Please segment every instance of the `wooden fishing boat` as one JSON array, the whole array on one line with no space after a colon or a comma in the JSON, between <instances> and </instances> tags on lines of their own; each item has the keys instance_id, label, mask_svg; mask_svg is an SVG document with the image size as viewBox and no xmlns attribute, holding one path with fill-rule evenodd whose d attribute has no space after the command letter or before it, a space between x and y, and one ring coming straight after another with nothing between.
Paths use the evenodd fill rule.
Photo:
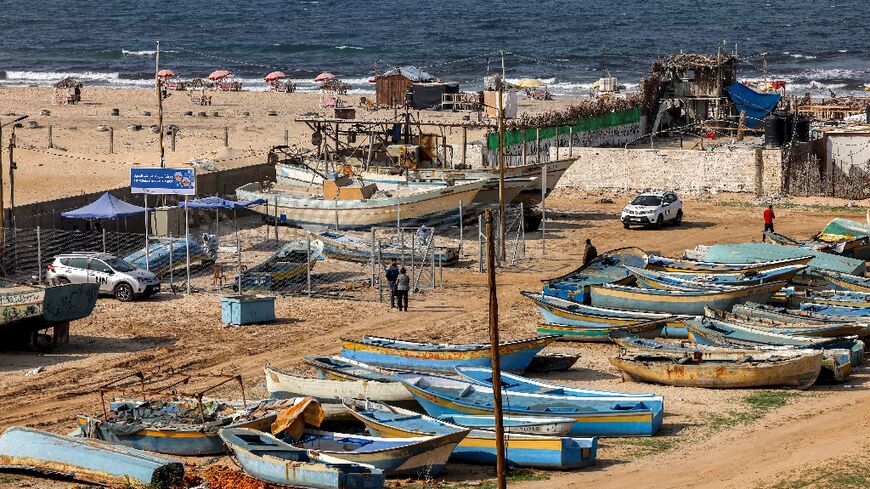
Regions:
<instances>
[{"instance_id":1,"label":"wooden fishing boat","mask_svg":"<svg viewBox=\"0 0 870 489\"><path fill-rule=\"evenodd\" d=\"M245 271L241 275L241 284L244 289L271 289L295 281L304 281L309 270L313 270L318 260L322 259L323 249L323 243L317 239L312 241L292 241L283 245L267 259ZM233 281L238 284L238 277Z\"/></svg>"},{"instance_id":2,"label":"wooden fishing boat","mask_svg":"<svg viewBox=\"0 0 870 489\"><path fill-rule=\"evenodd\" d=\"M597 438L573 438L512 433L508 431L504 437L506 461L510 466L559 470L569 470L593 465L596 461L597 449ZM365 424L370 432L383 436L397 438L450 433L466 429L459 426L408 410L383 404L357 400L344 402L347 410L352 416ZM451 461L489 465L496 465L496 437L494 431L478 429L473 429L456 447L451 457Z\"/></svg>"},{"instance_id":3,"label":"wooden fishing boat","mask_svg":"<svg viewBox=\"0 0 870 489\"><path fill-rule=\"evenodd\" d=\"M485 366L491 363L491 347L490 343L470 344L433 344L370 336L366 336L360 341L341 338L342 356L363 363L383 367L419 371L433 371L452 372L456 366ZM522 371L528 366L534 356L556 339L557 334L499 343L502 369L508 370Z\"/></svg>"},{"instance_id":4,"label":"wooden fishing boat","mask_svg":"<svg viewBox=\"0 0 870 489\"><path fill-rule=\"evenodd\" d=\"M828 245L826 251L863 260L870 258L870 226L846 219L838 218L834 218L813 238L815 242L824 243Z\"/></svg>"},{"instance_id":5,"label":"wooden fishing boat","mask_svg":"<svg viewBox=\"0 0 870 489\"><path fill-rule=\"evenodd\" d=\"M391 226L399 222L406 226L437 226L447 220L451 226L455 223L460 202L471 202L484 184L483 180L458 183L452 186L418 190L378 191L376 186L355 186L340 179L324 182L324 191L315 192L310 189L276 186L264 189L260 183L247 184L235 190L239 199L250 200L263 199L268 203L250 208L274 219L275 212L281 219L301 227L323 230L328 228L369 230L372 226Z\"/></svg>"},{"instance_id":6,"label":"wooden fishing boat","mask_svg":"<svg viewBox=\"0 0 870 489\"><path fill-rule=\"evenodd\" d=\"M840 291L835 290L821 291L806 290L803 294L794 294L789 297L788 301L791 306L803 304L822 304L836 306L842 306L852 308L857 308L870 309L870 292Z\"/></svg>"},{"instance_id":7,"label":"wooden fishing boat","mask_svg":"<svg viewBox=\"0 0 870 489\"><path fill-rule=\"evenodd\" d=\"M647 402L651 405L664 405L662 396L647 394L630 393L614 391L587 389L562 385L553 384L525 377L507 372L502 372L502 390L510 392L515 392L585 398L583 397L616 397ZM492 370L488 368L470 367L459 367L455 370L460 376L469 381L491 388L492 384Z\"/></svg>"},{"instance_id":8,"label":"wooden fishing boat","mask_svg":"<svg viewBox=\"0 0 870 489\"><path fill-rule=\"evenodd\" d=\"M624 350L619 356L611 359L611 363L621 370L624 380L654 383L685 387L724 388L743 388L781 386L805 389L815 383L821 369L822 351L790 352L757 352L745 351L730 353L722 351L706 357L697 352L676 360L671 353L645 350Z\"/></svg>"},{"instance_id":9,"label":"wooden fishing boat","mask_svg":"<svg viewBox=\"0 0 870 489\"><path fill-rule=\"evenodd\" d=\"M663 403L659 399L645 398L641 400L620 396L602 396L574 397L562 395L530 394L521 392L504 391L503 396L503 409L506 414L529 416L556 416L572 418L574 423L569 436L653 436L661 426L663 414ZM492 415L494 411L493 390L478 384L441 376L407 373L398 373L397 377L413 395L430 416L462 414L477 414Z\"/></svg>"},{"instance_id":10,"label":"wooden fishing boat","mask_svg":"<svg viewBox=\"0 0 870 489\"><path fill-rule=\"evenodd\" d=\"M205 264L214 262L214 256L210 256L193 234L186 237L150 237L146 259L146 251L144 247L124 257L125 261L141 269L147 269L158 275L168 274L170 270L180 270L186 266L187 250L189 246L190 260L192 265L201 266Z\"/></svg>"},{"instance_id":11,"label":"wooden fishing boat","mask_svg":"<svg viewBox=\"0 0 870 489\"><path fill-rule=\"evenodd\" d=\"M829 323L852 322L860 321L860 317L839 317L816 314L810 311L805 311L797 309L790 309L754 303L749 303L734 305L733 312L752 317L765 318L783 322L794 322L806 324L824 324Z\"/></svg>"},{"instance_id":12,"label":"wooden fishing boat","mask_svg":"<svg viewBox=\"0 0 870 489\"><path fill-rule=\"evenodd\" d=\"M356 463L369 465L381 470L389 477L406 476L423 479L439 475L442 471L455 447L470 431L469 429L440 435L409 438L388 438L329 432L310 429L305 431L300 439L289 442L294 446Z\"/></svg>"},{"instance_id":13,"label":"wooden fishing boat","mask_svg":"<svg viewBox=\"0 0 870 489\"><path fill-rule=\"evenodd\" d=\"M611 309L579 304L559 298L531 292L521 292L522 295L535 303L544 319L544 324L539 324L536 331L540 334L561 334L560 340L604 342L610 341L608 336L610 332L623 329L644 335L674 337L686 337L686 330L681 318L670 314Z\"/></svg>"},{"instance_id":14,"label":"wooden fishing boat","mask_svg":"<svg viewBox=\"0 0 870 489\"><path fill-rule=\"evenodd\" d=\"M850 237L842 237L821 234L816 236L824 236L828 241L819 239L803 240L796 239L770 231L766 231L765 234L768 239L777 244L794 246L806 249L815 250L847 257L866 259L870 256L870 237L866 236Z\"/></svg>"},{"instance_id":15,"label":"wooden fishing boat","mask_svg":"<svg viewBox=\"0 0 870 489\"><path fill-rule=\"evenodd\" d=\"M870 293L870 278L863 276L827 271L820 270L816 273L825 280L832 289L839 290Z\"/></svg>"},{"instance_id":16,"label":"wooden fishing boat","mask_svg":"<svg viewBox=\"0 0 870 489\"><path fill-rule=\"evenodd\" d=\"M429 242L432 238L430 234L424 242L415 242L413 250L410 241L404 245L393 243L380 243L374 246L376 259L387 263L393 259L404 261L411 260L411 254L416 264L429 261L434 255L434 262L443 266L451 266L459 260L459 247L437 247L433 250L429 249ZM327 257L340 260L357 262L370 263L372 258L373 244L371 240L336 231L331 230L318 233L318 238L323 244L323 252Z\"/></svg>"},{"instance_id":17,"label":"wooden fishing boat","mask_svg":"<svg viewBox=\"0 0 870 489\"><path fill-rule=\"evenodd\" d=\"M181 482L184 474L184 465L179 461L135 449L94 440L59 435L26 427L9 427L0 437L0 470L20 470L71 478L82 482L117 487L128 487L132 484L158 488L170 488Z\"/></svg>"},{"instance_id":18,"label":"wooden fishing boat","mask_svg":"<svg viewBox=\"0 0 870 489\"><path fill-rule=\"evenodd\" d=\"M784 286L786 282L773 282L773 283L728 289L690 290L670 290L648 289L611 285L593 286L591 290L591 299L594 306L686 315L703 315L705 305L718 309L729 310L736 304L747 302L756 302L763 303L770 299L774 293Z\"/></svg>"},{"instance_id":19,"label":"wooden fishing boat","mask_svg":"<svg viewBox=\"0 0 870 489\"><path fill-rule=\"evenodd\" d=\"M806 265L794 265L764 270L743 273L729 273L707 274L697 273L663 272L652 270L640 269L629 266L625 266L635 277L639 286L650 288L667 290L714 289L719 287L748 286L780 281L787 282L802 270L806 269Z\"/></svg>"},{"instance_id":20,"label":"wooden fishing boat","mask_svg":"<svg viewBox=\"0 0 870 489\"><path fill-rule=\"evenodd\" d=\"M552 353L538 353L532 360L526 370L526 372L551 372L566 371L570 369L576 362L580 358L580 354Z\"/></svg>"},{"instance_id":21,"label":"wooden fishing boat","mask_svg":"<svg viewBox=\"0 0 870 489\"><path fill-rule=\"evenodd\" d=\"M385 477L382 471L371 466L359 464L297 448L280 440L269 434L253 430L236 428L220 430L219 435L246 473L261 480L275 484L322 489L378 489L384 487Z\"/></svg>"},{"instance_id":22,"label":"wooden fishing boat","mask_svg":"<svg viewBox=\"0 0 870 489\"><path fill-rule=\"evenodd\" d=\"M0 334L10 346L23 346L28 348L46 350L58 345L67 344L69 339L69 322L89 316L96 305L99 285L94 283L84 284L64 284L44 286L40 285L23 285L0 279ZM53 338L43 343L40 331L53 328Z\"/></svg>"},{"instance_id":23,"label":"wooden fishing boat","mask_svg":"<svg viewBox=\"0 0 870 489\"><path fill-rule=\"evenodd\" d=\"M311 356L302 358L305 363L317 369L321 378L335 380L351 381L356 380L365 380L381 382L396 382L394 375L395 371L381 368L359 362L338 356L332 357Z\"/></svg>"},{"instance_id":24,"label":"wooden fishing boat","mask_svg":"<svg viewBox=\"0 0 870 489\"><path fill-rule=\"evenodd\" d=\"M687 251L686 255L705 262L711 262L715 265L729 263L739 266L754 266L761 262L766 263L773 262L780 266L791 264L808 264L808 270L798 276L812 275L817 270L828 270L856 274L863 274L866 270L866 265L863 260L835 255L821 251L792 246L769 243L747 243L727 244L721 243L709 246L699 246L694 250ZM809 262L805 262L801 259L808 256L812 257ZM792 260L799 260L799 263L790 263Z\"/></svg>"},{"instance_id":25,"label":"wooden fishing boat","mask_svg":"<svg viewBox=\"0 0 870 489\"><path fill-rule=\"evenodd\" d=\"M828 304L808 303L801 303L799 307L799 311L813 314L814 316L830 318L837 320L851 319L860 322L870 322L870 307L864 307Z\"/></svg>"},{"instance_id":26,"label":"wooden fishing boat","mask_svg":"<svg viewBox=\"0 0 870 489\"><path fill-rule=\"evenodd\" d=\"M570 418L522 416L503 416L503 428L506 433L515 433L554 436L564 436L573 428L574 420ZM442 415L438 419L447 423L478 430L494 431L496 427L495 416L485 415Z\"/></svg>"},{"instance_id":27,"label":"wooden fishing boat","mask_svg":"<svg viewBox=\"0 0 870 489\"><path fill-rule=\"evenodd\" d=\"M690 273L740 273L755 272L792 265L807 265L813 257L808 255L774 260L758 261L745 263L710 262L669 258L650 254L646 268L655 271Z\"/></svg>"},{"instance_id":28,"label":"wooden fishing boat","mask_svg":"<svg viewBox=\"0 0 870 489\"><path fill-rule=\"evenodd\" d=\"M221 427L244 428L267 431L276 418L276 412L268 409L270 401L250 402L247 407L234 403L212 400L203 401L204 411L199 411L199 402L194 399L178 399L169 401L117 401L109 404L108 419L83 415L77 416L78 427L84 437L97 439L142 450L180 456L199 456L220 454L224 452L223 444L217 432Z\"/></svg>"},{"instance_id":29,"label":"wooden fishing boat","mask_svg":"<svg viewBox=\"0 0 870 489\"><path fill-rule=\"evenodd\" d=\"M561 276L546 280L543 284L543 295L552 296L582 304L589 304L589 286L600 284L628 284L633 283L634 277L624 266L629 265L641 268L646 267L647 255L643 250L633 247L627 247L608 251L597 257L589 263Z\"/></svg>"},{"instance_id":30,"label":"wooden fishing boat","mask_svg":"<svg viewBox=\"0 0 870 489\"><path fill-rule=\"evenodd\" d=\"M797 322L785 322L767 318L751 316L739 313L717 310L707 307L704 312L706 317L732 323L744 324L751 327L777 333L813 337L835 337L856 336L861 337L870 335L870 325L855 322L827 323L817 324Z\"/></svg>"},{"instance_id":31,"label":"wooden fishing boat","mask_svg":"<svg viewBox=\"0 0 870 489\"><path fill-rule=\"evenodd\" d=\"M312 397L324 403L336 403L348 397L395 402L408 402L413 401L413 397L405 390L401 383L395 380L368 380L364 379L348 380L334 380L326 378L310 378L298 376L268 365L264 368L266 379L266 388L272 398L283 399L294 397Z\"/></svg>"}]
</instances>

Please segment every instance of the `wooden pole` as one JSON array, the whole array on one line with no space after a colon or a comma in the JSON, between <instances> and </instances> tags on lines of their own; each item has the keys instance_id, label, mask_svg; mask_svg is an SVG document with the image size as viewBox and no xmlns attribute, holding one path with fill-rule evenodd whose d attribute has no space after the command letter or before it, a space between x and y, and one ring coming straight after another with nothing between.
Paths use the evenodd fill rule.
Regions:
<instances>
[{"instance_id":1,"label":"wooden pole","mask_svg":"<svg viewBox=\"0 0 870 489\"><path fill-rule=\"evenodd\" d=\"M527 161L526 137L526 130L521 128L522 138L521 157L522 161L522 165L526 165Z\"/></svg>"},{"instance_id":2,"label":"wooden pole","mask_svg":"<svg viewBox=\"0 0 870 489\"><path fill-rule=\"evenodd\" d=\"M461 157L462 167L466 169L467 157L467 128L463 126L462 131L462 148Z\"/></svg>"},{"instance_id":3,"label":"wooden pole","mask_svg":"<svg viewBox=\"0 0 870 489\"><path fill-rule=\"evenodd\" d=\"M284 131L284 144L285 146L289 146L289 131L290 130L286 129Z\"/></svg>"},{"instance_id":4,"label":"wooden pole","mask_svg":"<svg viewBox=\"0 0 870 489\"><path fill-rule=\"evenodd\" d=\"M53 141L53 126L49 125L47 129L48 131L48 148L54 148Z\"/></svg>"},{"instance_id":5,"label":"wooden pole","mask_svg":"<svg viewBox=\"0 0 870 489\"><path fill-rule=\"evenodd\" d=\"M114 154L114 142L113 127L109 126L109 154Z\"/></svg>"},{"instance_id":6,"label":"wooden pole","mask_svg":"<svg viewBox=\"0 0 870 489\"><path fill-rule=\"evenodd\" d=\"M176 144L177 128L173 127L171 133L171 151L174 152L176 151Z\"/></svg>"},{"instance_id":7,"label":"wooden pole","mask_svg":"<svg viewBox=\"0 0 870 489\"><path fill-rule=\"evenodd\" d=\"M225 125L223 139L224 147L228 147L229 138L228 133L228 127L226 126Z\"/></svg>"},{"instance_id":8,"label":"wooden pole","mask_svg":"<svg viewBox=\"0 0 870 489\"><path fill-rule=\"evenodd\" d=\"M498 156L499 166L499 227L500 249L500 259L503 263L506 254L505 245L505 216L504 177L505 168L504 141L504 113L503 96L504 88L503 86L504 80L499 88L498 95L498 104L499 150Z\"/></svg>"},{"instance_id":9,"label":"wooden pole","mask_svg":"<svg viewBox=\"0 0 870 489\"><path fill-rule=\"evenodd\" d=\"M14 195L14 172L16 165L14 158L15 138L15 128L13 125L11 132L10 140L8 148L9 152L9 169L10 191L9 207L10 213L10 223L13 228L15 227L15 223L14 212L15 208Z\"/></svg>"},{"instance_id":10,"label":"wooden pole","mask_svg":"<svg viewBox=\"0 0 870 489\"><path fill-rule=\"evenodd\" d=\"M159 71L160 45L160 41L156 41L155 71L155 81L158 105L158 118L160 161L160 166L161 168L165 167L165 152L164 141L163 118L163 103L161 81L157 74Z\"/></svg>"},{"instance_id":11,"label":"wooden pole","mask_svg":"<svg viewBox=\"0 0 870 489\"><path fill-rule=\"evenodd\" d=\"M506 489L504 428L503 423L502 396L500 368L497 289L495 275L495 253L492 229L492 210L485 210L487 245L487 264L489 299L489 328L491 347L492 385L494 400L494 405L497 458L496 468L499 488Z\"/></svg>"},{"instance_id":12,"label":"wooden pole","mask_svg":"<svg viewBox=\"0 0 870 489\"><path fill-rule=\"evenodd\" d=\"M540 165L541 159L541 155L540 134L540 129L536 127L536 163Z\"/></svg>"}]
</instances>

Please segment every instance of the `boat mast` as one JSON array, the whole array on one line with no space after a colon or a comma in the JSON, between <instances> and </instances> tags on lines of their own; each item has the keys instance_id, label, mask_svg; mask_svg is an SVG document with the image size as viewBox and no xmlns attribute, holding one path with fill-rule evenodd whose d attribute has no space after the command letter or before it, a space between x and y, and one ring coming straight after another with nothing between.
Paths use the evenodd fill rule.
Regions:
<instances>
[{"instance_id":1,"label":"boat mast","mask_svg":"<svg viewBox=\"0 0 870 489\"><path fill-rule=\"evenodd\" d=\"M492 229L492 210L486 210L485 215L487 246L487 266L489 297L489 326L491 353L492 385L494 401L495 426L497 458L496 469L499 489L506 489L505 468L505 448L503 418L499 343L498 318L498 307L495 268L495 253Z\"/></svg>"}]
</instances>

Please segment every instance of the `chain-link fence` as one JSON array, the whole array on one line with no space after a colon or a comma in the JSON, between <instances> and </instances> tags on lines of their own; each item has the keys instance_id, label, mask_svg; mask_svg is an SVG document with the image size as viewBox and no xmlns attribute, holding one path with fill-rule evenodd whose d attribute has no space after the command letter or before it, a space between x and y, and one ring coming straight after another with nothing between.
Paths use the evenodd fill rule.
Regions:
<instances>
[{"instance_id":1,"label":"chain-link fence","mask_svg":"<svg viewBox=\"0 0 870 489\"><path fill-rule=\"evenodd\" d=\"M492 210L493 221L492 226L492 233L495 252L495 262L497 266L503 268L516 266L526 258L525 223L525 215L523 205L505 207L504 226L504 233L500 232L502 220L500 216L500 211L497 207ZM484 215L482 213L478 215L477 230L478 254L478 271L482 273L487 270L486 256L487 240ZM500 241L503 234L505 242Z\"/></svg>"}]
</instances>

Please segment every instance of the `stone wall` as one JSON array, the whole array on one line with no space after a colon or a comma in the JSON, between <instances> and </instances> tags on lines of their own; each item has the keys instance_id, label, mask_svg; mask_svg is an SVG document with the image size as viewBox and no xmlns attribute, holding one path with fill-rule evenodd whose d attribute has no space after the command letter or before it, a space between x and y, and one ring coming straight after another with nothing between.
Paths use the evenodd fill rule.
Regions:
<instances>
[{"instance_id":1,"label":"stone wall","mask_svg":"<svg viewBox=\"0 0 870 489\"><path fill-rule=\"evenodd\" d=\"M746 192L758 195L773 195L781 192L782 167L780 150L767 150L747 148L735 149L722 148L710 151L667 149L580 148L574 147L572 156L578 158L559 182L558 186L588 190L626 190L667 189L689 193L722 192ZM559 152L562 157L567 156L567 150L560 147Z\"/></svg>"}]
</instances>

